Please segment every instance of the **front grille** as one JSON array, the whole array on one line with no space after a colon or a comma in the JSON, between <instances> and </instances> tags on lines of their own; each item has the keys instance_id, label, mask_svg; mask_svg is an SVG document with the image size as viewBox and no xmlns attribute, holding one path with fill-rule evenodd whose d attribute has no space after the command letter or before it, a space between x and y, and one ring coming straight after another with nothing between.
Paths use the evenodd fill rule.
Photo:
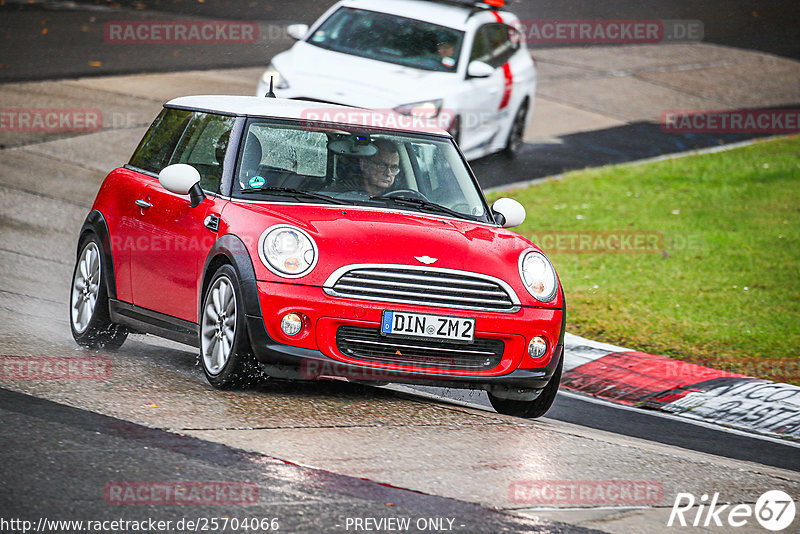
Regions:
<instances>
[{"instance_id":1,"label":"front grille","mask_svg":"<svg viewBox=\"0 0 800 534\"><path fill-rule=\"evenodd\" d=\"M477 371L491 369L501 362L505 344L500 340L476 338L472 344L457 343L438 340L397 338L382 336L377 329L348 326L340 326L337 331L337 347L344 355L363 361L387 364L416 366L429 368Z\"/></svg>"},{"instance_id":2,"label":"front grille","mask_svg":"<svg viewBox=\"0 0 800 534\"><path fill-rule=\"evenodd\" d=\"M344 297L429 306L508 312L516 312L519 308L519 302L511 288L501 280L488 276L462 271L443 269L377 265L378 266L355 266L341 274L338 270L325 285L325 289L328 294Z\"/></svg>"}]
</instances>

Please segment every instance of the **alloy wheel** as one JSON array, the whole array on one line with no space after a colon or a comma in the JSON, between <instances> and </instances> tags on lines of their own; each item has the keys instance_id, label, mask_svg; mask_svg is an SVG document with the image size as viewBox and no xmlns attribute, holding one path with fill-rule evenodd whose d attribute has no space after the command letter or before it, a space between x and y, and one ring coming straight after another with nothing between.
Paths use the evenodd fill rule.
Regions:
<instances>
[{"instance_id":1,"label":"alloy wheel","mask_svg":"<svg viewBox=\"0 0 800 534\"><path fill-rule=\"evenodd\" d=\"M236 324L236 297L232 282L228 277L223 275L216 279L208 292L201 327L202 355L207 372L212 375L217 375L222 371L230 358L233 347Z\"/></svg>"},{"instance_id":2,"label":"alloy wheel","mask_svg":"<svg viewBox=\"0 0 800 534\"><path fill-rule=\"evenodd\" d=\"M94 314L100 290L101 268L100 253L96 244L91 240L82 251L73 281L71 304L71 315L73 326L76 332L81 333L86 331Z\"/></svg>"}]
</instances>

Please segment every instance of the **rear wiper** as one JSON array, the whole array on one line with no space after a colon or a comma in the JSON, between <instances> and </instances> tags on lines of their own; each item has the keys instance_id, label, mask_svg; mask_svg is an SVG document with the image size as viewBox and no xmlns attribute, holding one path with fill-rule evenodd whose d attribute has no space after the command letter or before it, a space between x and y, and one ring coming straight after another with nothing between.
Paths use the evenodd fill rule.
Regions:
<instances>
[{"instance_id":1,"label":"rear wiper","mask_svg":"<svg viewBox=\"0 0 800 534\"><path fill-rule=\"evenodd\" d=\"M345 202L323 194L300 190L292 188L268 186L259 188L241 190L241 194L250 194L263 193L279 195L290 196L298 198L313 199L319 200L334 204L345 204Z\"/></svg>"},{"instance_id":2,"label":"rear wiper","mask_svg":"<svg viewBox=\"0 0 800 534\"><path fill-rule=\"evenodd\" d=\"M460 218L467 218L467 215L453 210L430 201L417 198L400 196L372 196L371 200L388 200L393 201L398 204L404 204L419 208L446 214Z\"/></svg>"}]
</instances>

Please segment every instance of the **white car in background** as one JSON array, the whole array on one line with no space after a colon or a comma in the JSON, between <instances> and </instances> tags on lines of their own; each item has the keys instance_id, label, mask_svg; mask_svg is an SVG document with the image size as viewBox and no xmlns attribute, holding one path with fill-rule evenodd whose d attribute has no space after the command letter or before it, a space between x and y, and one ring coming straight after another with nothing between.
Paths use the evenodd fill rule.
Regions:
<instances>
[{"instance_id":1,"label":"white car in background","mask_svg":"<svg viewBox=\"0 0 800 534\"><path fill-rule=\"evenodd\" d=\"M395 111L442 127L452 133L468 160L501 151L511 156L519 147L533 108L536 79L536 66L521 37L518 17L501 9L503 0L481 2L452 0L341 0L332 7L311 26L297 24L289 26L288 33L298 40L292 48L275 56L259 81L256 96L266 96L272 82L274 93L279 97Z\"/></svg>"}]
</instances>

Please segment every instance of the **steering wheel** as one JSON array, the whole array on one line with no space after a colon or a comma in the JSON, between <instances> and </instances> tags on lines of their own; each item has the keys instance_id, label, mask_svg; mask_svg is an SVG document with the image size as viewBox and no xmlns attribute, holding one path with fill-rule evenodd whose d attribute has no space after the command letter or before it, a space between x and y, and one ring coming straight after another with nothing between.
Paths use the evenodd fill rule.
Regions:
<instances>
[{"instance_id":1,"label":"steering wheel","mask_svg":"<svg viewBox=\"0 0 800 534\"><path fill-rule=\"evenodd\" d=\"M425 201L429 201L427 197L419 191L411 189L398 189L378 196L387 198L402 197L407 197L414 198Z\"/></svg>"}]
</instances>

